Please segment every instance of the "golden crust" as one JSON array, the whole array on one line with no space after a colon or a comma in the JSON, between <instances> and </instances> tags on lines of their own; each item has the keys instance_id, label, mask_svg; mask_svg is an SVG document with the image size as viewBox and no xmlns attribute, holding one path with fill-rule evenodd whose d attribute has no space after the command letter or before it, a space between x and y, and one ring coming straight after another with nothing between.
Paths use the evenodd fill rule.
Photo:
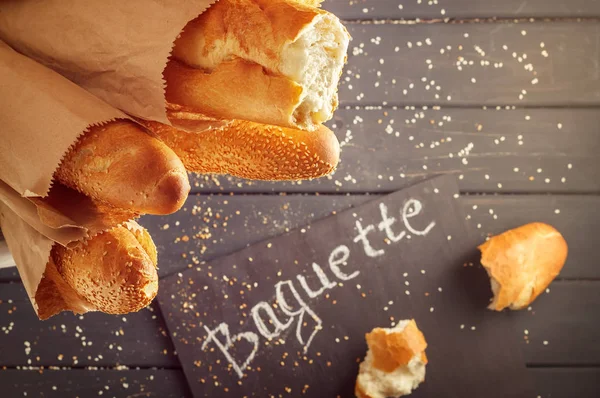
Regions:
<instances>
[{"instance_id":1,"label":"golden crust","mask_svg":"<svg viewBox=\"0 0 600 398\"><path fill-rule=\"evenodd\" d=\"M157 262L156 248L147 232L137 228L131 231L122 225L97 236L71 250L58 245L54 246L51 255L57 270L63 280L81 297L95 309L110 314L121 314L137 311L148 305L156 295L158 288Z\"/></svg>"},{"instance_id":2,"label":"golden crust","mask_svg":"<svg viewBox=\"0 0 600 398\"><path fill-rule=\"evenodd\" d=\"M373 367L388 373L393 371L399 367L407 365L415 355L421 355L424 363L428 363L425 355L425 351L427 344L422 333L418 328L414 320L410 320L404 329L400 332L389 332L381 328L377 328L366 335L366 340L373 356Z\"/></svg>"},{"instance_id":3,"label":"golden crust","mask_svg":"<svg viewBox=\"0 0 600 398\"><path fill-rule=\"evenodd\" d=\"M324 17L333 22L329 25L330 33L349 38L349 34L334 15L313 6L321 2L313 0L302 1L280 0L220 0L197 18L188 23L174 44L172 59L163 73L167 84L166 97L168 102L192 107L198 112L218 118L247 120L267 124L315 130L317 124L331 117L330 110L322 112L303 110L300 99L318 94L311 92L316 89L303 86L297 71L290 67L289 45L298 40L301 35ZM324 108L333 110L338 107L337 86L333 93L328 94L330 104ZM324 58L333 57L333 50L323 48ZM314 56L309 54L303 55L305 61ZM332 80L337 83L339 76Z\"/></svg>"},{"instance_id":4,"label":"golden crust","mask_svg":"<svg viewBox=\"0 0 600 398\"><path fill-rule=\"evenodd\" d=\"M237 58L221 63L211 74L188 66L173 59L169 61L163 73L167 85L166 90L166 98L169 103L186 106L197 112L216 118L249 120L269 124L281 125L285 127L295 127L296 123L292 115L299 104L302 92L302 86L285 77L270 75L258 64Z\"/></svg>"},{"instance_id":5,"label":"golden crust","mask_svg":"<svg viewBox=\"0 0 600 398\"><path fill-rule=\"evenodd\" d=\"M236 120L221 128L199 133L191 133L155 122L142 122L154 135L175 151L189 171L201 173L230 174L239 177L257 180L294 180L315 178L331 173L338 164L340 151L337 139L332 131L323 126L313 132L306 132L301 130L264 125L251 122Z\"/></svg>"},{"instance_id":6,"label":"golden crust","mask_svg":"<svg viewBox=\"0 0 600 398\"><path fill-rule=\"evenodd\" d=\"M90 127L66 155L55 174L58 181L94 199L105 202L114 207L131 210L143 214L169 214L178 210L186 200L190 187L185 168L174 152L162 143L144 132L139 126L132 122L120 120L101 126Z\"/></svg>"},{"instance_id":7,"label":"golden crust","mask_svg":"<svg viewBox=\"0 0 600 398\"><path fill-rule=\"evenodd\" d=\"M360 384L357 379L356 383L355 384L355 394L357 398L373 398L365 392Z\"/></svg>"},{"instance_id":8,"label":"golden crust","mask_svg":"<svg viewBox=\"0 0 600 398\"><path fill-rule=\"evenodd\" d=\"M325 11L293 1L285 0L219 0L205 12L187 24L180 36L175 42L173 50L173 57L191 66L212 69L222 62L221 54L215 54L215 49L233 37L239 45L235 56L260 64L273 73L279 73L280 56L284 46L297 38L304 28L312 22L317 15L326 13Z\"/></svg>"},{"instance_id":9,"label":"golden crust","mask_svg":"<svg viewBox=\"0 0 600 398\"><path fill-rule=\"evenodd\" d=\"M552 226L542 223L531 223L493 237L478 247L482 254L481 262L492 279L500 285L494 301L488 308L499 311L507 307L514 309L521 309L526 307L539 296L560 272L566 260L568 252L568 246L561 234Z\"/></svg>"}]
</instances>

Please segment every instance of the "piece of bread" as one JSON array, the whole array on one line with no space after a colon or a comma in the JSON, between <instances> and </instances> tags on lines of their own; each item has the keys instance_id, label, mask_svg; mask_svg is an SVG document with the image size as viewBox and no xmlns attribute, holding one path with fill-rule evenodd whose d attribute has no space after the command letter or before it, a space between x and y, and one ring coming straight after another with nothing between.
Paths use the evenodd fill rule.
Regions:
<instances>
[{"instance_id":1,"label":"piece of bread","mask_svg":"<svg viewBox=\"0 0 600 398\"><path fill-rule=\"evenodd\" d=\"M122 314L137 311L148 305L156 295L158 288L157 259L157 250L148 232L132 221L130 227L120 226L102 233L70 250L55 243L41 284L36 293L36 300L40 309L39 314L45 317L66 309L76 312L99 311L110 314Z\"/></svg>"},{"instance_id":2,"label":"piece of bread","mask_svg":"<svg viewBox=\"0 0 600 398\"><path fill-rule=\"evenodd\" d=\"M422 333L418 328L414 320L400 321L394 328L376 328L366 335L366 339L368 346L367 354L360 366L355 388L355 393L358 398L384 398L405 396L411 393L425 378L425 369L427 362L425 351L427 344Z\"/></svg>"},{"instance_id":3,"label":"piece of bread","mask_svg":"<svg viewBox=\"0 0 600 398\"><path fill-rule=\"evenodd\" d=\"M201 113L220 118L249 120L261 123L314 130L323 122L330 119L338 104L337 88L345 61L350 36L338 18L326 11L290 0L220 0L205 12L187 24L174 46L172 58L163 74L167 83L166 96L168 102L192 107Z\"/></svg>"},{"instance_id":4,"label":"piece of bread","mask_svg":"<svg viewBox=\"0 0 600 398\"><path fill-rule=\"evenodd\" d=\"M488 308L493 310L500 311L507 307L513 310L524 309L541 294L560 272L566 260L568 251L567 243L559 232L551 226L543 223L532 223L507 231L491 238L479 247L482 254L481 262L489 276L494 297Z\"/></svg>"},{"instance_id":5,"label":"piece of bread","mask_svg":"<svg viewBox=\"0 0 600 398\"><path fill-rule=\"evenodd\" d=\"M190 190L190 186L185 167L175 153L163 143L147 134L140 126L130 121L118 120L104 125L90 127L65 156L55 174L56 180L94 199L105 202L115 207L131 210L141 214L169 214L178 210L184 203Z\"/></svg>"},{"instance_id":6,"label":"piece of bread","mask_svg":"<svg viewBox=\"0 0 600 398\"><path fill-rule=\"evenodd\" d=\"M339 144L334 133L324 126L313 132L307 132L295 129L264 125L251 122L235 120L223 127L199 133L188 132L155 122L141 121L154 135L172 149L180 157L188 171L199 173L228 174L243 178L258 180L295 180L316 178L331 173L338 164L340 152Z\"/></svg>"}]
</instances>

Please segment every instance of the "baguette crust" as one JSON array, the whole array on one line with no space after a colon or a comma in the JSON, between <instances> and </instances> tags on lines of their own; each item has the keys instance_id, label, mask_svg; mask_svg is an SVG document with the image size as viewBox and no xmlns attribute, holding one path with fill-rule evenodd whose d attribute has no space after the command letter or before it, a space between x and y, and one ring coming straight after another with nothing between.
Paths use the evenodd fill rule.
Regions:
<instances>
[{"instance_id":1,"label":"baguette crust","mask_svg":"<svg viewBox=\"0 0 600 398\"><path fill-rule=\"evenodd\" d=\"M376 328L366 335L366 341L373 355L373 367L388 373L401 366L406 366L415 355L420 355L425 363L427 363L425 352L427 344L422 333L418 328L414 320L410 320L402 332L398 333L390 333L384 329L380 328Z\"/></svg>"},{"instance_id":2,"label":"baguette crust","mask_svg":"<svg viewBox=\"0 0 600 398\"><path fill-rule=\"evenodd\" d=\"M338 104L337 87L345 61L349 38L348 32L333 14L299 2L288 0L221 0L188 24L175 42L172 57L175 62L170 63L164 73L167 84L167 102L193 107L199 112L219 118L248 120L261 123L313 130L331 117Z\"/></svg>"},{"instance_id":3,"label":"baguette crust","mask_svg":"<svg viewBox=\"0 0 600 398\"><path fill-rule=\"evenodd\" d=\"M163 73L164 77L167 82L166 92L166 100L172 105L182 105L202 114L217 118L259 121L266 124L272 124L292 127L296 126L293 115L294 111L299 105L302 92L302 86L285 77L270 75L264 68L257 64L237 58L221 63L212 73L190 67L174 59L169 61Z\"/></svg>"},{"instance_id":4,"label":"baguette crust","mask_svg":"<svg viewBox=\"0 0 600 398\"><path fill-rule=\"evenodd\" d=\"M481 262L490 276L495 296L489 308L493 310L500 311L508 307L515 310L525 308L530 304L541 294L560 272L566 260L568 252L568 246L561 234L552 226L542 223L531 223L493 237L478 247L482 254Z\"/></svg>"},{"instance_id":5,"label":"baguette crust","mask_svg":"<svg viewBox=\"0 0 600 398\"><path fill-rule=\"evenodd\" d=\"M94 199L105 202L115 207L131 210L143 214L169 214L178 210L186 200L190 187L185 168L174 152L162 143L144 132L140 127L132 122L120 120L101 126L91 127L67 154L55 174L58 181Z\"/></svg>"},{"instance_id":6,"label":"baguette crust","mask_svg":"<svg viewBox=\"0 0 600 398\"><path fill-rule=\"evenodd\" d=\"M173 57L193 67L212 70L232 55L260 64L273 73L280 73L280 56L285 45L297 39L299 34L319 15L327 12L295 1L283 0L219 0L205 12L187 24L179 38L174 42ZM234 41L232 54L226 47L230 41Z\"/></svg>"},{"instance_id":7,"label":"baguette crust","mask_svg":"<svg viewBox=\"0 0 600 398\"><path fill-rule=\"evenodd\" d=\"M337 139L332 131L322 125L316 132L305 132L300 130L263 125L251 122L236 120L221 128L199 133L191 133L155 122L141 122L158 138L175 151L189 171L201 173L230 174L239 177L257 180L294 180L315 178L331 173L338 164L340 151Z\"/></svg>"},{"instance_id":8,"label":"baguette crust","mask_svg":"<svg viewBox=\"0 0 600 398\"><path fill-rule=\"evenodd\" d=\"M59 275L74 292L89 304L91 308L110 314L121 314L137 311L148 305L156 295L158 290L157 259L156 247L147 231L139 226L131 230L124 226L120 226L96 236L71 250L55 244L51 253L53 263Z\"/></svg>"},{"instance_id":9,"label":"baguette crust","mask_svg":"<svg viewBox=\"0 0 600 398\"><path fill-rule=\"evenodd\" d=\"M364 360L360 365L359 372L355 386L355 395L359 398L372 398L397 397L408 394L418 386L425 378L425 366L428 362L425 352L427 345L423 334L418 328L414 320L401 321L394 329L375 328L365 336L369 349Z\"/></svg>"}]
</instances>

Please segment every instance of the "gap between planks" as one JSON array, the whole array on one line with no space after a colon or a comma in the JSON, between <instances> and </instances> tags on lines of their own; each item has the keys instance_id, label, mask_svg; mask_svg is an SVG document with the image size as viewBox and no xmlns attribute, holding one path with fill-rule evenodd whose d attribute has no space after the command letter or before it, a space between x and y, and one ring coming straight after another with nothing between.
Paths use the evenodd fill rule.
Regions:
<instances>
[{"instance_id":1,"label":"gap between planks","mask_svg":"<svg viewBox=\"0 0 600 398\"><path fill-rule=\"evenodd\" d=\"M513 18L509 17L484 17L462 18L434 18L394 19L343 19L344 24L363 25L382 25L386 24L397 25L457 24L489 24L518 23L522 24L529 23L565 23L563 22L572 23L600 22L600 17L590 16L592 17L517 17Z\"/></svg>"}]
</instances>

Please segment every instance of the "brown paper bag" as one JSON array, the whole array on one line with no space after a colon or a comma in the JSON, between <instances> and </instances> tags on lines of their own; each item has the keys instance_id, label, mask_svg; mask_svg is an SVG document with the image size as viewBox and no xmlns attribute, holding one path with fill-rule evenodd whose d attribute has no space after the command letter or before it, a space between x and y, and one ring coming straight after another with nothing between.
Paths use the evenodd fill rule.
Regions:
<instances>
[{"instance_id":1,"label":"brown paper bag","mask_svg":"<svg viewBox=\"0 0 600 398\"><path fill-rule=\"evenodd\" d=\"M0 116L0 199L37 231L45 236L66 246L137 216L137 214L124 211L114 216L99 204L77 192L53 183L53 175L63 156L89 126L128 116L95 97L57 73L16 52L0 41L0 101L5 102Z\"/></svg>"},{"instance_id":2,"label":"brown paper bag","mask_svg":"<svg viewBox=\"0 0 600 398\"><path fill-rule=\"evenodd\" d=\"M88 126L102 123L127 116L79 87L55 72L14 51L6 44L0 41L0 106L2 110L0 117L0 178L16 191L27 197L42 197L47 195L51 186L52 176L66 152Z\"/></svg>"},{"instance_id":3,"label":"brown paper bag","mask_svg":"<svg viewBox=\"0 0 600 398\"><path fill-rule=\"evenodd\" d=\"M165 84L162 75L175 40L186 24L207 9L216 0L102 0L92 1L70 0L23 0L17 1L0 2L0 37L18 51L53 69L113 106L139 118L171 124L166 116L164 90Z\"/></svg>"},{"instance_id":4,"label":"brown paper bag","mask_svg":"<svg viewBox=\"0 0 600 398\"><path fill-rule=\"evenodd\" d=\"M102 220L92 217L86 221L71 214L66 214L49 196L54 171L69 148L89 126L127 116L104 102L140 118L168 123L165 107L163 71L175 39L187 23L206 9L214 0L185 1L138 0L132 1L25 0L0 2L0 37L14 48L65 76L74 84L27 58L20 56L4 43L0 43L0 99L3 111L0 115L0 172L3 219L7 241L36 311L35 295L54 241L67 245L86 236L91 225L102 225ZM211 122L206 128L218 127L219 122Z\"/></svg>"},{"instance_id":5,"label":"brown paper bag","mask_svg":"<svg viewBox=\"0 0 600 398\"><path fill-rule=\"evenodd\" d=\"M52 181L53 174L63 156L88 126L128 116L95 97L57 73L16 52L0 40L0 101L4 101L3 110L0 114L0 144L0 204L3 215L2 221L3 232L26 289L37 313L44 318L65 310L84 312L93 309L65 284L47 283L42 287L46 298L40 306L36 305L35 296L45 271L52 244L73 245L88 237L139 216L125 210L118 212L77 192Z\"/></svg>"},{"instance_id":6,"label":"brown paper bag","mask_svg":"<svg viewBox=\"0 0 600 398\"><path fill-rule=\"evenodd\" d=\"M29 297L37 314L38 307L35 301L35 294L44 273L51 249L54 243L53 241L45 237L34 229L7 206L0 202L0 226L9 248L17 266L19 273Z\"/></svg>"}]
</instances>

